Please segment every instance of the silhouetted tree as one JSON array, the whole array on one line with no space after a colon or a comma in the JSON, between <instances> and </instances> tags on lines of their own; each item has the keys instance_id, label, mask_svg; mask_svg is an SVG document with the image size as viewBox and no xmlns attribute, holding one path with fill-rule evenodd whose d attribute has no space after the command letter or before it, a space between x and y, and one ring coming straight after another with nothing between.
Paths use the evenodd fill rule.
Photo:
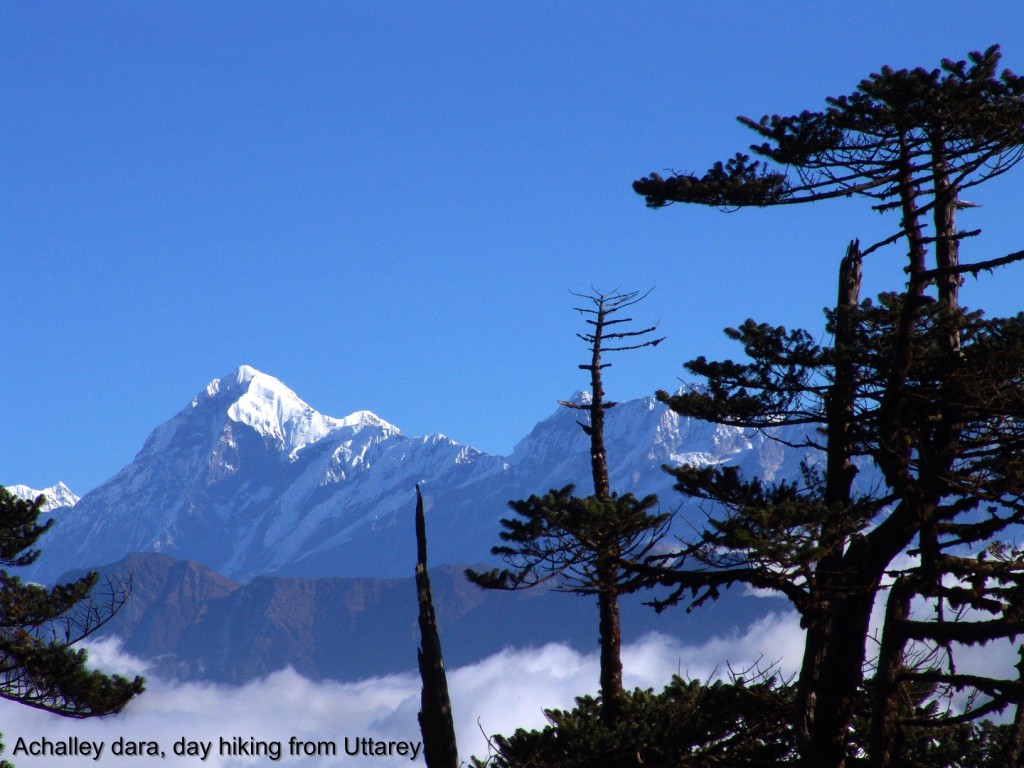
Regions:
<instances>
[{"instance_id":1,"label":"silhouetted tree","mask_svg":"<svg viewBox=\"0 0 1024 768\"><path fill-rule=\"evenodd\" d=\"M777 714L791 704L792 690L770 675L757 675L753 681L738 679L705 683L674 677L661 693L637 689L623 695L622 718L611 728L604 723L601 703L589 696L577 698L574 710L545 710L549 725L539 730L519 729L509 736L495 736L490 740L492 754L487 761L473 760L475 768L679 768L701 768L718 765L740 768L792 766L795 747L791 729Z\"/></svg>"},{"instance_id":2,"label":"silhouetted tree","mask_svg":"<svg viewBox=\"0 0 1024 768\"><path fill-rule=\"evenodd\" d=\"M415 571L421 644L417 655L422 684L421 695L421 709L418 716L424 745L424 758L427 768L459 768L457 744L454 729L451 705L427 567L427 549L424 512L422 496L418 484L416 488L417 499L415 525L417 544L417 563Z\"/></svg>"},{"instance_id":3,"label":"silhouetted tree","mask_svg":"<svg viewBox=\"0 0 1024 768\"><path fill-rule=\"evenodd\" d=\"M1022 630L1012 604L1019 599L1020 554L1014 553L998 564L975 555L1010 526L1024 521L1024 350L1021 317L987 320L960 307L958 289L963 277L1024 259L1024 251L962 265L959 244L979 231L959 231L955 221L962 191L1009 170L1024 153L1024 80L1008 71L997 74L999 52L995 47L932 71L883 69L821 111L741 121L766 140L752 149L767 163L740 154L700 176L651 174L633 184L652 208L684 201L726 208L802 203L849 196L867 196L877 211L897 211L901 222L893 234L863 249L852 244L843 265L839 300L828 316L832 345L818 345L810 334L748 322L728 333L742 344L750 362L693 360L686 367L708 381L706 389L659 397L680 413L727 424L768 430L782 425L806 425L808 446L822 451L825 468L809 466L797 482L769 484L743 478L732 468L674 469L681 491L717 502L725 511L661 578L701 602L729 583L743 582L783 592L800 612L807 634L794 718L806 767L844 766L847 754L846 738L860 687L871 608L898 556L914 552L920 564L902 569L888 597L890 620L883 638L873 712L871 763L886 767L895 759L901 687L914 681L973 686L1003 705L1021 697L1016 681L969 680L951 670L912 671L905 663L909 641L953 644L1011 636ZM908 283L902 293L881 295L877 303L859 301L859 276L864 256L900 241L906 246ZM943 606L989 611L995 623L953 631ZM914 595L934 600L938 622L910 623L906 610ZM858 460L878 468L883 487L854 492ZM978 592L942 585L949 576L970 584Z\"/></svg>"},{"instance_id":4,"label":"silhouetted tree","mask_svg":"<svg viewBox=\"0 0 1024 768\"><path fill-rule=\"evenodd\" d=\"M634 350L659 344L662 338L648 338L657 326L628 331L631 318L616 315L647 297L639 292L611 292L586 295L592 306L577 307L592 329L577 336L589 346L590 361L578 367L590 372L592 393L588 403L559 402L564 406L589 413L589 423L578 422L589 438L594 494L584 498L573 496L573 485L509 504L519 518L502 519L501 539L508 543L491 549L512 568L487 572L467 571L467 576L476 584L489 589L520 589L553 579L559 590L598 596L601 657L601 690L605 722L610 725L618 720L623 692L618 596L637 590L645 584L644 579L627 570L623 564L646 557L665 532L671 515L653 511L658 501L653 495L638 500L631 494L611 494L604 437L604 413L617 404L604 399L602 371L611 364L602 362L604 353Z\"/></svg>"},{"instance_id":5,"label":"silhouetted tree","mask_svg":"<svg viewBox=\"0 0 1024 768\"><path fill-rule=\"evenodd\" d=\"M143 678L137 677L133 680L88 669L86 652L72 647L104 625L123 604L128 592L126 585L108 581L104 595L93 594L99 575L92 573L74 582L50 588L24 583L6 569L27 566L37 559L40 551L32 548L53 523L53 519L41 525L38 520L45 499L23 500L0 486L0 654L0 697L67 717L84 718L106 715L120 711L132 697L143 691Z\"/></svg>"}]
</instances>

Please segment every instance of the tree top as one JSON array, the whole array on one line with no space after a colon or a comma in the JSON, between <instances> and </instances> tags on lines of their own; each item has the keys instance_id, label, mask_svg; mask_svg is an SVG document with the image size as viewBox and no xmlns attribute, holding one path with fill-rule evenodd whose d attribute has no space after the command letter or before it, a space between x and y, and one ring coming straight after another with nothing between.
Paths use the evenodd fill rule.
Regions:
<instances>
[{"instance_id":1,"label":"tree top","mask_svg":"<svg viewBox=\"0 0 1024 768\"><path fill-rule=\"evenodd\" d=\"M767 115L758 120L740 116L738 120L765 140L749 148L761 161L741 152L725 162L716 162L703 176L674 172L666 177L654 172L632 183L634 190L645 197L647 206L657 208L676 202L696 203L728 209L804 202L857 194L877 199L880 211L899 204L891 202L908 181L929 189L934 183L936 153L940 148L956 189L963 189L1007 170L1020 159L1024 145L1024 79L1006 68L999 74L1000 49L995 44L983 52L972 52L965 61L943 60L939 69L893 69L887 66L861 81L852 94L826 99L826 109L791 116Z\"/></svg>"}]
</instances>

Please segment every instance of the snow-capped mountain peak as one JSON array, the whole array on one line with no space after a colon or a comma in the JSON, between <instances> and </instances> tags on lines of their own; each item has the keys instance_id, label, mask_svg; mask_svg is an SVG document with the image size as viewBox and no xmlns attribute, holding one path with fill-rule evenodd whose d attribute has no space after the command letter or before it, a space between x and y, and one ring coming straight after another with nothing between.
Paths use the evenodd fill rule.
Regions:
<instances>
[{"instance_id":1,"label":"snow-capped mountain peak","mask_svg":"<svg viewBox=\"0 0 1024 768\"><path fill-rule=\"evenodd\" d=\"M414 484L430 473L451 472L457 486L478 471L480 463L500 464L500 460L463 456L463 448L442 437L429 446L409 439L395 426L367 410L357 410L340 419L317 412L277 378L242 365L230 373L210 382L185 408L152 432L134 461L93 492L52 533L36 570L50 579L73 564L85 564L118 557L128 551L153 551L190 557L243 577L278 568L326 539L350 540L349 530L372 525L382 516L398 514Z\"/></svg>"},{"instance_id":2,"label":"snow-capped mountain peak","mask_svg":"<svg viewBox=\"0 0 1024 768\"><path fill-rule=\"evenodd\" d=\"M227 417L235 422L248 425L264 436L276 439L289 454L293 454L304 446L316 441L340 425L337 421L318 413L274 377L254 372L244 383L244 388L227 410ZM238 372L253 371L243 366Z\"/></svg>"},{"instance_id":3,"label":"snow-capped mountain peak","mask_svg":"<svg viewBox=\"0 0 1024 768\"><path fill-rule=\"evenodd\" d=\"M6 487L8 491L22 499L32 500L41 495L45 496L46 501L42 508L42 512L49 512L55 509L72 507L81 499L62 482L58 483L43 490L36 490L24 485L14 485Z\"/></svg>"},{"instance_id":4,"label":"snow-capped mountain peak","mask_svg":"<svg viewBox=\"0 0 1024 768\"><path fill-rule=\"evenodd\" d=\"M401 434L401 430L396 426L379 417L374 413L368 410L358 410L340 419L335 420L339 427L353 427L357 428L370 427L374 427L379 429L388 434Z\"/></svg>"},{"instance_id":5,"label":"snow-capped mountain peak","mask_svg":"<svg viewBox=\"0 0 1024 768\"><path fill-rule=\"evenodd\" d=\"M345 428L358 430L367 427L374 427L389 435L400 434L399 429L369 411L357 411L341 419L326 416L313 409L281 381L248 365L241 365L226 376L213 380L191 403L193 409L208 407L224 410L229 421L250 427L263 437L272 441L292 460L305 447L317 442L334 431Z\"/></svg>"}]
</instances>

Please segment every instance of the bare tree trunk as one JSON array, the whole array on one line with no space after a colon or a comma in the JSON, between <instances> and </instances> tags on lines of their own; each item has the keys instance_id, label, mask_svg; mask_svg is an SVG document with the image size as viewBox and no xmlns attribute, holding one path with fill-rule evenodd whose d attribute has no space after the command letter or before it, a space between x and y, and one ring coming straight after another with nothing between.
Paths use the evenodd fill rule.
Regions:
<instances>
[{"instance_id":1,"label":"bare tree trunk","mask_svg":"<svg viewBox=\"0 0 1024 768\"><path fill-rule=\"evenodd\" d=\"M899 755L897 750L900 682L900 674L904 669L906 639L899 634L898 625L908 618L913 590L907 576L902 576L892 585L886 607L872 706L872 717L869 752L871 768L888 768L899 763Z\"/></svg>"},{"instance_id":2,"label":"bare tree trunk","mask_svg":"<svg viewBox=\"0 0 1024 768\"><path fill-rule=\"evenodd\" d=\"M862 274L862 266L858 240L850 241L845 257L841 261L834 321L834 379L825 403L827 434L825 484L825 501L831 512L837 514L850 504L852 482L857 470L851 462L852 449L850 429L854 416L854 399L857 385L855 362L848 357L855 344L855 321L852 315L858 306ZM843 535L832 529L843 529L840 521L837 525L823 524L819 545L830 551L819 564L819 595L825 600L804 617L807 630L803 660L798 682L795 724L801 751L806 757L811 751L812 733L815 729L815 712L819 704L822 672L827 646L835 630L833 624L834 598L826 596L831 574L837 574L843 558ZM807 765L817 765L818 757L811 760Z\"/></svg>"},{"instance_id":3,"label":"bare tree trunk","mask_svg":"<svg viewBox=\"0 0 1024 768\"><path fill-rule=\"evenodd\" d=\"M621 632L618 593L607 587L598 593L599 604L600 658L600 684L603 703L601 713L602 720L606 726L612 727L619 721L622 711L622 701L624 694L622 677L623 673L621 658Z\"/></svg>"},{"instance_id":4,"label":"bare tree trunk","mask_svg":"<svg viewBox=\"0 0 1024 768\"><path fill-rule=\"evenodd\" d=\"M610 497L610 484L604 439L604 420L605 410L614 404L605 404L604 396L602 370L606 366L601 364L602 345L606 320L605 296L598 299L598 309L593 322L595 329L592 336L594 340L591 347L592 357L590 365L581 365L580 368L589 370L591 374L592 399L589 408L591 419L589 434L591 442L591 466L595 497L605 499Z\"/></svg>"},{"instance_id":5,"label":"bare tree trunk","mask_svg":"<svg viewBox=\"0 0 1024 768\"><path fill-rule=\"evenodd\" d=\"M622 676L620 612L617 593L611 586L617 582L614 562L599 566L601 586L599 593L600 684L602 697L601 719L607 727L614 727L621 715L623 690ZM604 436L604 417L607 406L604 398L601 356L606 316L603 296L599 303L595 321L594 339L590 366L580 366L591 371L592 397L590 411L591 465L595 496L600 499L609 499L611 494Z\"/></svg>"},{"instance_id":6,"label":"bare tree trunk","mask_svg":"<svg viewBox=\"0 0 1024 768\"><path fill-rule=\"evenodd\" d=\"M809 741L802 755L802 764L808 768L843 768L846 764L846 739L863 675L862 668L874 594L874 590L867 589L837 600L830 606L827 617L829 636L822 649L820 664L820 682L814 700Z\"/></svg>"},{"instance_id":7,"label":"bare tree trunk","mask_svg":"<svg viewBox=\"0 0 1024 768\"><path fill-rule=\"evenodd\" d=\"M422 496L417 484L416 529L418 561L415 569L421 638L421 646L418 650L418 661L422 683L421 708L418 718L423 739L424 760L428 768L458 768L459 761L450 700L427 569L425 522Z\"/></svg>"},{"instance_id":8,"label":"bare tree trunk","mask_svg":"<svg viewBox=\"0 0 1024 768\"><path fill-rule=\"evenodd\" d=\"M854 418L854 400L857 389L856 373L857 365L849 356L856 345L856 323L853 313L857 310L862 279L862 264L858 241L854 240L849 244L846 255L841 261L836 309L833 353L835 357L833 383L826 402L827 436L827 452L825 502L831 507L850 504L852 482L857 471L851 460L853 448L850 432ZM823 542L827 547L837 547L841 556L841 547L837 539ZM832 539L827 525L822 533Z\"/></svg>"},{"instance_id":9,"label":"bare tree trunk","mask_svg":"<svg viewBox=\"0 0 1024 768\"><path fill-rule=\"evenodd\" d=\"M935 203L933 214L936 241L935 246L936 266L938 270L946 270L937 279L938 292L940 300L946 301L951 310L959 309L958 292L963 278L953 270L959 263L959 243L956 226L957 190L950 184L948 163L946 156L946 137L942 128L936 128L930 139L934 177ZM954 334L953 348L959 349L959 336Z\"/></svg>"}]
</instances>

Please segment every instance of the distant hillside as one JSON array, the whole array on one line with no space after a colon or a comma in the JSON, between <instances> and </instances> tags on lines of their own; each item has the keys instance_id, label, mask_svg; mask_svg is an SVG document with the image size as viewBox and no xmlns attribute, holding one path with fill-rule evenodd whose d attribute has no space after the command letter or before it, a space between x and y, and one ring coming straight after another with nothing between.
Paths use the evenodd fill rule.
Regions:
<instances>
[{"instance_id":1,"label":"distant hillside","mask_svg":"<svg viewBox=\"0 0 1024 768\"><path fill-rule=\"evenodd\" d=\"M132 596L119 614L100 634L121 636L126 651L150 661L160 675L182 679L242 683L289 665L310 679L353 680L414 669L419 640L414 579L336 578L308 579L259 577L243 587L200 565L157 554L134 554L99 571L119 579L133 579ZM537 589L513 593L486 592L465 581L461 566L447 565L431 570L431 579L447 664L460 666L474 662L508 647L536 647L549 642L564 642L585 653L597 649L597 611L592 599ZM680 608L658 615L634 596L623 602L623 638L628 643L654 630L696 643L749 624L753 619L783 607L782 601L732 594L690 616Z\"/></svg>"}]
</instances>

